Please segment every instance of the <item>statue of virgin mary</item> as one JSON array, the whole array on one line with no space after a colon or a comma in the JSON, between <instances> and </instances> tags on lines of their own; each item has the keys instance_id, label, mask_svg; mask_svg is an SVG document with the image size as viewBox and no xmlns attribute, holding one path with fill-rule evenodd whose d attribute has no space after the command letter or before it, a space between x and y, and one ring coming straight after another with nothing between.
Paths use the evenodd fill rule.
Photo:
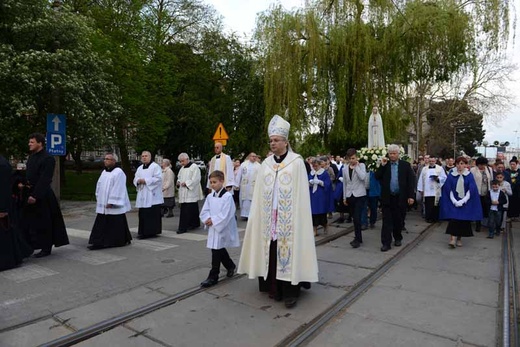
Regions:
<instances>
[{"instance_id":1,"label":"statue of virgin mary","mask_svg":"<svg viewBox=\"0 0 520 347\"><path fill-rule=\"evenodd\" d=\"M378 107L377 105L373 107L371 117L370 115L368 126L368 148L386 147L385 146L384 131L383 127L382 118L378 111Z\"/></svg>"}]
</instances>

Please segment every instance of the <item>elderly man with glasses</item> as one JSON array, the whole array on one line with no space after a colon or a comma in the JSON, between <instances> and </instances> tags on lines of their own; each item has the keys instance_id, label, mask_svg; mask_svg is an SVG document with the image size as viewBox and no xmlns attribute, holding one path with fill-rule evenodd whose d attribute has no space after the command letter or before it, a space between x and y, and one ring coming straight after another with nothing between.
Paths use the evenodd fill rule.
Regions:
<instances>
[{"instance_id":1,"label":"elderly man with glasses","mask_svg":"<svg viewBox=\"0 0 520 347\"><path fill-rule=\"evenodd\" d=\"M126 176L122 169L116 167L117 157L113 154L109 153L104 156L104 162L105 168L98 180L96 187L96 211L97 215L89 240L89 249L94 250L103 248L124 246L130 244L132 239L126 217L126 212L131 211L131 206L126 187Z\"/></svg>"}]
</instances>

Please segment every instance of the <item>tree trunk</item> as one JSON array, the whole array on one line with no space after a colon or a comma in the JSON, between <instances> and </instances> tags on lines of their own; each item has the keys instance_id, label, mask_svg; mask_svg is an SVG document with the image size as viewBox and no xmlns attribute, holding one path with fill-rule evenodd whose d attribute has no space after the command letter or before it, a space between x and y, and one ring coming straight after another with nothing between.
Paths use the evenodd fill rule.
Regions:
<instances>
[{"instance_id":1,"label":"tree trunk","mask_svg":"<svg viewBox=\"0 0 520 347\"><path fill-rule=\"evenodd\" d=\"M127 185L133 184L133 175L128 155L128 151L125 136L124 131L122 126L117 126L115 131L116 135L117 146L119 147L120 153L121 168L125 172L127 180Z\"/></svg>"}]
</instances>

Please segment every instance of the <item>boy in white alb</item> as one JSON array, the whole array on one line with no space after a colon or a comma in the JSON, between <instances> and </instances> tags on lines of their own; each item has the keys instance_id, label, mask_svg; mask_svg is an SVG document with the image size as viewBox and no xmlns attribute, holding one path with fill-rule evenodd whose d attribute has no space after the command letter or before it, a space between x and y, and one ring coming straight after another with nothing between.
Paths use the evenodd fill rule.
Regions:
<instances>
[{"instance_id":1,"label":"boy in white alb","mask_svg":"<svg viewBox=\"0 0 520 347\"><path fill-rule=\"evenodd\" d=\"M239 240L235 213L236 209L232 194L225 189L224 184L225 177L223 171L215 170L209 176L209 184L213 192L208 195L200 214L200 219L208 229L208 235L207 248L211 249L212 253L212 267L207 279L201 283L201 287L210 287L218 283L220 268L221 262L227 270L227 277L232 277L236 271L236 266L227 252L226 247L239 247Z\"/></svg>"}]
</instances>

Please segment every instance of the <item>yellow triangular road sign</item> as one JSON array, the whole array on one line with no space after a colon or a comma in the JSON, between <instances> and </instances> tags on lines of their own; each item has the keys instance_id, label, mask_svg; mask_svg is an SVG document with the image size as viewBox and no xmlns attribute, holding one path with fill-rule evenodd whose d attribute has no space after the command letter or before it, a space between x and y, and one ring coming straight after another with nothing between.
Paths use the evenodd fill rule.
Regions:
<instances>
[{"instance_id":1,"label":"yellow triangular road sign","mask_svg":"<svg viewBox=\"0 0 520 347\"><path fill-rule=\"evenodd\" d=\"M213 140L216 141L221 142L225 141L229 139L229 137L222 123L219 123L219 124L213 137Z\"/></svg>"}]
</instances>

